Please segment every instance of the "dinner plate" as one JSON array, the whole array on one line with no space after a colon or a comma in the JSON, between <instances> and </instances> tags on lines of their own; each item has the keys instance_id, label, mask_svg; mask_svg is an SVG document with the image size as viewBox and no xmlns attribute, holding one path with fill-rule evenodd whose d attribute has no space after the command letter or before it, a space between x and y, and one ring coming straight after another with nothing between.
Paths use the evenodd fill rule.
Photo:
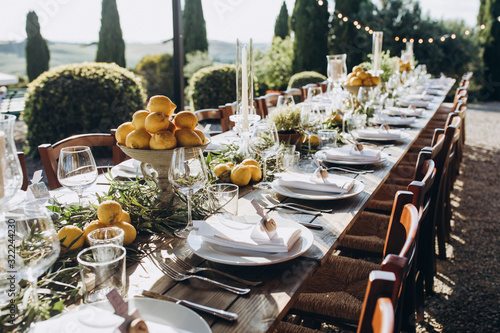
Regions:
<instances>
[{"instance_id":1,"label":"dinner plate","mask_svg":"<svg viewBox=\"0 0 500 333\"><path fill-rule=\"evenodd\" d=\"M314 237L311 231L303 226L293 221L280 218L273 218L278 226L296 227L301 229L301 237L288 252L275 253L271 253L243 250L217 245L202 241L194 229L187 238L187 243L191 250L199 256L207 260L228 265L243 266L260 266L274 264L284 262L300 256L310 249L313 243ZM254 224L249 224L250 228Z\"/></svg>"},{"instance_id":2,"label":"dinner plate","mask_svg":"<svg viewBox=\"0 0 500 333\"><path fill-rule=\"evenodd\" d=\"M368 135L364 135L367 133L362 133L360 134L356 131L352 131L353 136L357 139L375 141L394 141L407 139L409 137L409 133L404 132L400 132L400 137L398 138L388 138L372 137Z\"/></svg>"},{"instance_id":3,"label":"dinner plate","mask_svg":"<svg viewBox=\"0 0 500 333\"><path fill-rule=\"evenodd\" d=\"M364 184L360 181L354 180L354 184L350 191L346 193L334 193L313 191L294 188L279 185L275 179L271 184L273 190L282 195L293 198L307 200L336 200L343 199L355 196L362 192L364 188Z\"/></svg>"},{"instance_id":4,"label":"dinner plate","mask_svg":"<svg viewBox=\"0 0 500 333\"><path fill-rule=\"evenodd\" d=\"M129 314L137 309L148 325L149 332L154 333L184 333L191 332L210 333L211 329L202 317L195 312L183 306L171 302L154 299L144 298L132 298L127 300L129 305ZM117 328L124 320L114 314L114 309L108 301L104 301L87 305L82 305L68 312L48 320L36 324L34 333L78 332L111 333L117 332Z\"/></svg>"},{"instance_id":5,"label":"dinner plate","mask_svg":"<svg viewBox=\"0 0 500 333\"><path fill-rule=\"evenodd\" d=\"M324 151L319 151L315 153L315 155L317 159L325 162L337 164L342 165L371 165L376 164L387 161L389 155L387 153L381 152L380 153L380 160L376 161L344 161L334 160L326 158L326 155Z\"/></svg>"}]
</instances>

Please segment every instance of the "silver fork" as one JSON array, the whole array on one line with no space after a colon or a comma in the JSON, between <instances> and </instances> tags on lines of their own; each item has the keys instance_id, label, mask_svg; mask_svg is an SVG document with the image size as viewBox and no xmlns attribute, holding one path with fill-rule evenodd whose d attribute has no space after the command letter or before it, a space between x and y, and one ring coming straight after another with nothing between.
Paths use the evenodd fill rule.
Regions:
<instances>
[{"instance_id":1,"label":"silver fork","mask_svg":"<svg viewBox=\"0 0 500 333\"><path fill-rule=\"evenodd\" d=\"M175 270L169 266L164 262L160 260L159 263L161 271L174 280L178 281L182 281L193 278L208 282L213 284L219 287L239 295L243 295L250 292L250 288L240 288L232 286L204 277L196 275L184 274L179 272Z\"/></svg>"},{"instance_id":2,"label":"silver fork","mask_svg":"<svg viewBox=\"0 0 500 333\"><path fill-rule=\"evenodd\" d=\"M296 207L283 205L281 204L276 205L274 204L269 204L260 200L257 200L258 202L263 208L273 210L271 209L279 208L283 208L297 212L309 215L319 216L323 214L321 211L316 211L308 210Z\"/></svg>"},{"instance_id":3,"label":"silver fork","mask_svg":"<svg viewBox=\"0 0 500 333\"><path fill-rule=\"evenodd\" d=\"M266 195L266 199L273 205L277 207L284 206L295 206L295 207L307 210L321 212L325 213L329 213L333 212L333 209L322 209L316 208L293 202L282 203L277 200L271 196L270 195Z\"/></svg>"},{"instance_id":4,"label":"silver fork","mask_svg":"<svg viewBox=\"0 0 500 333\"><path fill-rule=\"evenodd\" d=\"M212 268L206 267L196 267L190 264L179 258L175 254L171 254L168 258L170 259L181 268L187 272L193 274L199 272L205 271L209 271L214 272L226 277L247 285L256 286L260 285L263 282L259 281L249 281L232 275Z\"/></svg>"}]
</instances>

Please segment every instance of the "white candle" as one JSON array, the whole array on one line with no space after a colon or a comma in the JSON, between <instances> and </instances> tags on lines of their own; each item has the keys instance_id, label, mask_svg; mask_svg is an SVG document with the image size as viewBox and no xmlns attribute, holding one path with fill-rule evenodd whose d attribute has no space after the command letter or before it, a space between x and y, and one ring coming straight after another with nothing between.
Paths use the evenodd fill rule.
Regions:
<instances>
[{"instance_id":1,"label":"white candle","mask_svg":"<svg viewBox=\"0 0 500 333\"><path fill-rule=\"evenodd\" d=\"M243 46L242 53L242 107L241 111L242 119L242 129L246 131L249 129L248 116L248 111L249 113L248 106L249 108L248 101L248 85L247 62L247 55L246 46Z\"/></svg>"}]
</instances>

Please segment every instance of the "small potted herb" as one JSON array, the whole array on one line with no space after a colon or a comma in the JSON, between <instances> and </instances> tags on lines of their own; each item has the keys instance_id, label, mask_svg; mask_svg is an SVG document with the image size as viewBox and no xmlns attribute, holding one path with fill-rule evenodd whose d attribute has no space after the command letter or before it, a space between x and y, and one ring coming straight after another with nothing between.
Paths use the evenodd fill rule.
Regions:
<instances>
[{"instance_id":1,"label":"small potted herb","mask_svg":"<svg viewBox=\"0 0 500 333\"><path fill-rule=\"evenodd\" d=\"M301 121L301 109L294 105L286 106L278 107L271 112L269 116L270 120L274 122L278 131L278 135L281 142L291 144L295 144L299 148L301 144L303 134L300 127Z\"/></svg>"}]
</instances>

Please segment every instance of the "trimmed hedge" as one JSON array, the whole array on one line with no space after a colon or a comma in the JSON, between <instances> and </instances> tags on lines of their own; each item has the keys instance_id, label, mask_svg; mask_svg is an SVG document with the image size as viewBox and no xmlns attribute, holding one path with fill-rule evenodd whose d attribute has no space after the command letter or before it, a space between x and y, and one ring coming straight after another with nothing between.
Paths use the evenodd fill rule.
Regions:
<instances>
[{"instance_id":1,"label":"trimmed hedge","mask_svg":"<svg viewBox=\"0 0 500 333\"><path fill-rule=\"evenodd\" d=\"M312 83L316 83L324 81L328 78L327 77L317 72L313 71L303 71L305 72L300 72L295 74L291 77L289 82L288 85L288 89L293 88L299 88L308 84Z\"/></svg>"},{"instance_id":2,"label":"trimmed hedge","mask_svg":"<svg viewBox=\"0 0 500 333\"><path fill-rule=\"evenodd\" d=\"M110 129L115 128L125 121L129 121L133 113L139 109L143 109L146 101L146 93L141 79L131 72L115 64L101 63L82 63L59 66L44 73L28 85L24 119L28 127L27 139L29 154L33 156L38 154L38 145L45 143L54 143L62 139L76 134L101 132L109 133Z\"/></svg>"},{"instance_id":3,"label":"trimmed hedge","mask_svg":"<svg viewBox=\"0 0 500 333\"><path fill-rule=\"evenodd\" d=\"M174 90L173 65L173 58L171 54L162 54L143 57L136 67L135 71L139 74L143 76L146 82L147 92L148 96L160 95L173 96Z\"/></svg>"},{"instance_id":4,"label":"trimmed hedge","mask_svg":"<svg viewBox=\"0 0 500 333\"><path fill-rule=\"evenodd\" d=\"M232 102L236 100L236 71L234 65L222 65L218 66L213 66L202 68L193 75L190 80L190 99L192 110L196 110L208 108L218 108L219 105L223 105Z\"/></svg>"}]
</instances>

